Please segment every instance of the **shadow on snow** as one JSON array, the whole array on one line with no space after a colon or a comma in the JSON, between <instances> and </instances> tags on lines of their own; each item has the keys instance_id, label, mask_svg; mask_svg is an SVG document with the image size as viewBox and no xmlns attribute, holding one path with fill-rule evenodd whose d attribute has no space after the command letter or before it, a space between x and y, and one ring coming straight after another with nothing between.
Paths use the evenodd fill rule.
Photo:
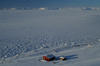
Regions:
<instances>
[{"instance_id":1,"label":"shadow on snow","mask_svg":"<svg viewBox=\"0 0 100 66\"><path fill-rule=\"evenodd\" d=\"M57 60L61 58L59 57L65 57L67 59L65 60L75 59L79 58L77 56L79 55L75 54L77 55L73 55L65 56L58 56L54 59Z\"/></svg>"}]
</instances>

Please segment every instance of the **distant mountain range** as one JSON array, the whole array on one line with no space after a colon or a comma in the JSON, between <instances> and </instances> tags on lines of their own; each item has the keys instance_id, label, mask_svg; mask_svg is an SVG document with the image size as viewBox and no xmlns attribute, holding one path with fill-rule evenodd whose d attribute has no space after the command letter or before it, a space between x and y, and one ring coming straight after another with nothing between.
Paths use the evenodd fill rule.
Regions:
<instances>
[{"instance_id":1,"label":"distant mountain range","mask_svg":"<svg viewBox=\"0 0 100 66\"><path fill-rule=\"evenodd\" d=\"M100 7L66 7L64 8L54 7L50 8L52 7L44 7L38 8L26 7L14 7L12 8L0 8L0 10L100 10Z\"/></svg>"}]
</instances>

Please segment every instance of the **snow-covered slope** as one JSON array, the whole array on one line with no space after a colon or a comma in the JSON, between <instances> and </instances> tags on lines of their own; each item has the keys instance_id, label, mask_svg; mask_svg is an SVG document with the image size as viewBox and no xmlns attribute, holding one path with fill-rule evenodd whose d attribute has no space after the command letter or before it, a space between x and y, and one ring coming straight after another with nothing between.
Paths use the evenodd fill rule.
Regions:
<instances>
[{"instance_id":1,"label":"snow-covered slope","mask_svg":"<svg viewBox=\"0 0 100 66\"><path fill-rule=\"evenodd\" d=\"M17 65L15 66L26 65L36 65L38 66L42 64L43 65L48 65L46 64L52 65L53 63L53 61L48 63L49 62L44 63L40 61L40 60L44 54L45 55L49 53L52 53L58 57L63 55L67 57L68 59L68 60L63 62L61 61L56 61L58 62L54 65L66 65L66 64L70 66L76 65L86 65L84 64L85 62L87 66L90 65L100 64L98 62L100 57L99 54L100 54L98 50L99 50L100 28L99 30L100 26L100 12L98 11L71 10L46 10L42 11L34 10L17 10L13 11L7 10L9 11L2 11L1 9L0 14L0 61L1 59L0 64L2 66L12 66ZM88 43L89 45L90 43L94 46L90 47L87 47Z\"/></svg>"},{"instance_id":2,"label":"snow-covered slope","mask_svg":"<svg viewBox=\"0 0 100 66\"><path fill-rule=\"evenodd\" d=\"M4 61L0 62L1 63L0 66L41 66L41 65L45 66L49 65L47 66L67 66L65 65L70 66L95 66L93 65L98 66L100 65L100 51L99 53L100 47L100 42L95 43L97 44L93 44L90 46L86 45L76 46L78 47L74 46L69 47L71 48L65 47L67 48L63 47L59 47L59 49L60 50L56 52L52 51L55 49L56 51L58 48L48 48L49 49L51 50L47 50L47 48L41 49L42 50L36 51L38 52L32 51L25 53L22 54L15 57L8 58ZM42 58L44 58L42 57L48 53L53 54L57 57L56 58L62 57L60 56L64 56L68 59L64 61L59 60L55 60L56 62L55 64L54 61L44 62L46 61L41 61Z\"/></svg>"}]
</instances>

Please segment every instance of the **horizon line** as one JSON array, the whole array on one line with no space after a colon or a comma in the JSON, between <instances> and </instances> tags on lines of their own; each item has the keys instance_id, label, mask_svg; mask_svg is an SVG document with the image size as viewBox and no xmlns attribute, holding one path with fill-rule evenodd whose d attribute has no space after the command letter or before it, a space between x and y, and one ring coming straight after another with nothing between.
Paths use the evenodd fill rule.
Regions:
<instances>
[{"instance_id":1,"label":"horizon line","mask_svg":"<svg viewBox=\"0 0 100 66\"><path fill-rule=\"evenodd\" d=\"M37 8L31 7L12 7L10 8L0 8L0 10L60 10L64 9L77 10L100 10L100 7L39 7L41 8L35 7Z\"/></svg>"}]
</instances>

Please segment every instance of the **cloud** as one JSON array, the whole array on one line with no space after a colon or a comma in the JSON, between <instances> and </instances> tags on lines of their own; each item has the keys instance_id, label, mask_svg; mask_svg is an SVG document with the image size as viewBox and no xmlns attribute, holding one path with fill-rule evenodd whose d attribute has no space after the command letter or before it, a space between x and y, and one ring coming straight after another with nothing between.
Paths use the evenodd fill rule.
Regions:
<instances>
[{"instance_id":1,"label":"cloud","mask_svg":"<svg viewBox=\"0 0 100 66\"><path fill-rule=\"evenodd\" d=\"M7 8L0 8L0 10L7 10Z\"/></svg>"},{"instance_id":2,"label":"cloud","mask_svg":"<svg viewBox=\"0 0 100 66\"><path fill-rule=\"evenodd\" d=\"M8 10L16 10L16 8L11 8Z\"/></svg>"},{"instance_id":3,"label":"cloud","mask_svg":"<svg viewBox=\"0 0 100 66\"><path fill-rule=\"evenodd\" d=\"M89 7L83 7L83 10L93 10Z\"/></svg>"},{"instance_id":4,"label":"cloud","mask_svg":"<svg viewBox=\"0 0 100 66\"><path fill-rule=\"evenodd\" d=\"M45 10L45 8L40 8L37 10Z\"/></svg>"}]
</instances>

